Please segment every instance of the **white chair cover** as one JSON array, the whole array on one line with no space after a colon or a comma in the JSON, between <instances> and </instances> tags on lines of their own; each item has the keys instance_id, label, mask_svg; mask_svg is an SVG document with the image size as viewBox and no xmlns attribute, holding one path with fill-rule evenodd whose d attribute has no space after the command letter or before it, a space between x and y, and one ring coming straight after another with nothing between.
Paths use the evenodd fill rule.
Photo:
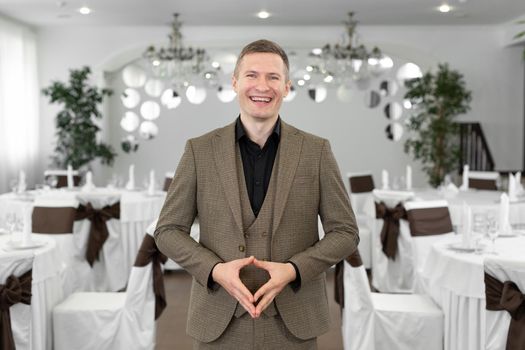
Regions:
<instances>
[{"instance_id":1,"label":"white chair cover","mask_svg":"<svg viewBox=\"0 0 525 350\"><path fill-rule=\"evenodd\" d=\"M374 203L374 199L371 191L369 192L361 192L357 193L353 191L350 184L350 200L356 219L359 230L360 241L359 244L359 249L364 266L368 269L372 268L372 255L371 232L371 228L373 227L375 218L374 217L375 212ZM352 177L371 176L373 175L369 172L362 173L346 173L350 183Z\"/></svg>"},{"instance_id":2,"label":"white chair cover","mask_svg":"<svg viewBox=\"0 0 525 350\"><path fill-rule=\"evenodd\" d=\"M523 294L525 293L525 262L507 259L503 257L487 257L484 261L484 269L486 273L502 282L510 281L514 282ZM486 314L486 332L485 334L486 350L504 350L506 346L507 338L511 317L506 310L498 311L485 310Z\"/></svg>"},{"instance_id":3,"label":"white chair cover","mask_svg":"<svg viewBox=\"0 0 525 350\"><path fill-rule=\"evenodd\" d=\"M397 252L395 260L389 259L384 253L382 249L381 237L381 232L384 223L384 219L375 219L371 235L373 276L372 281L373 286L378 290L382 292L395 293L409 293L413 291L414 278L412 260L411 256L407 252L411 253L412 245L408 224L406 220L400 220L400 230L397 243ZM390 207L394 207L399 203L404 201L413 196L413 192L380 190L374 190L373 192L376 202L383 202Z\"/></svg>"},{"instance_id":4,"label":"white chair cover","mask_svg":"<svg viewBox=\"0 0 525 350\"><path fill-rule=\"evenodd\" d=\"M75 293L54 309L54 322L55 350L68 349L88 350L93 349L101 350L122 349L155 349L155 298L152 285L152 262L145 266L132 268L126 293ZM152 235L155 225L148 227L148 234Z\"/></svg>"},{"instance_id":5,"label":"white chair cover","mask_svg":"<svg viewBox=\"0 0 525 350\"><path fill-rule=\"evenodd\" d=\"M96 260L92 268L86 260L85 255L91 223L88 219L75 221L74 232L75 258L75 271L83 276L86 276L74 290L88 291L117 291L123 289L126 285L128 272L121 241L121 222L117 219L108 220L106 223L108 229L109 237L105 242L99 255L99 260ZM89 201L95 209L100 209L106 206L114 204L120 200L118 193L113 196L81 193L77 196L81 204L86 205Z\"/></svg>"},{"instance_id":6,"label":"white chair cover","mask_svg":"<svg viewBox=\"0 0 525 350\"><path fill-rule=\"evenodd\" d=\"M363 349L372 350L401 350L412 349L443 350L443 314L427 296L421 295L407 295L371 293L365 271L364 266L353 267L345 261L344 266L344 293L345 297L343 313L343 341L345 350Z\"/></svg>"},{"instance_id":7,"label":"white chair cover","mask_svg":"<svg viewBox=\"0 0 525 350\"><path fill-rule=\"evenodd\" d=\"M426 284L426 280L427 280L423 274L423 269L427 258L433 245L439 241L448 239L456 234L453 231L434 235L416 236L411 233L409 225L403 225L403 228L408 228L410 235L408 236L411 242L410 251L406 252L407 256L411 259L412 263L413 279L413 291L417 293L426 293L427 289ZM405 203L405 208L407 212L418 209L439 208L448 208L448 203L444 200L435 200L431 201L410 201Z\"/></svg>"},{"instance_id":8,"label":"white chair cover","mask_svg":"<svg viewBox=\"0 0 525 350\"><path fill-rule=\"evenodd\" d=\"M22 303L18 303L10 307L11 326L16 349L31 349L31 340L32 310L31 305L27 305ZM14 251L16 252L2 253L0 256L0 284L4 284L9 276L13 275L19 277L31 269L32 269L34 257L32 252L28 251Z\"/></svg>"}]
</instances>

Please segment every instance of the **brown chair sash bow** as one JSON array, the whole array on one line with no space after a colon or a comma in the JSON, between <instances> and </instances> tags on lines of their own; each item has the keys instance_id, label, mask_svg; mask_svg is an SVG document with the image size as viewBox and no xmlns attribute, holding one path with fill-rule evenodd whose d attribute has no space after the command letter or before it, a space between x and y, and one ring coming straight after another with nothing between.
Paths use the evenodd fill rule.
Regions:
<instances>
[{"instance_id":1,"label":"brown chair sash bow","mask_svg":"<svg viewBox=\"0 0 525 350\"><path fill-rule=\"evenodd\" d=\"M88 219L91 223L85 257L92 268L95 260L99 260L99 255L103 245L109 236L106 222L111 219L120 219L120 201L110 206L106 206L103 208L98 210L93 208L89 202L85 206L81 204L77 210L75 220L79 220Z\"/></svg>"},{"instance_id":2,"label":"brown chair sash bow","mask_svg":"<svg viewBox=\"0 0 525 350\"><path fill-rule=\"evenodd\" d=\"M11 325L10 313L9 308L19 302L30 306L31 302L32 270L30 270L18 277L12 275L8 277L4 285L0 285L0 349L5 350L15 350L15 345Z\"/></svg>"},{"instance_id":3,"label":"brown chair sash bow","mask_svg":"<svg viewBox=\"0 0 525 350\"><path fill-rule=\"evenodd\" d=\"M411 234L413 236L422 236L443 234L452 232L453 230L449 211L447 207L439 207L435 208L426 208L409 210L407 213L407 219L409 223Z\"/></svg>"},{"instance_id":4,"label":"brown chair sash bow","mask_svg":"<svg viewBox=\"0 0 525 350\"><path fill-rule=\"evenodd\" d=\"M159 251L152 235L146 234L143 240L135 261L134 266L139 267L145 266L151 262L153 270L153 288L155 296L155 321L161 315L167 304L166 300L163 276L161 265L167 261L167 257Z\"/></svg>"},{"instance_id":5,"label":"brown chair sash bow","mask_svg":"<svg viewBox=\"0 0 525 350\"><path fill-rule=\"evenodd\" d=\"M349 178L350 186L351 193L359 193L372 192L375 188L372 176L370 175L365 175L361 176L353 176Z\"/></svg>"},{"instance_id":6,"label":"brown chair sash bow","mask_svg":"<svg viewBox=\"0 0 525 350\"><path fill-rule=\"evenodd\" d=\"M469 178L468 180L469 186L469 188L484 190L497 190L496 180L492 179L485 179Z\"/></svg>"},{"instance_id":7,"label":"brown chair sash bow","mask_svg":"<svg viewBox=\"0 0 525 350\"><path fill-rule=\"evenodd\" d=\"M348 256L345 260L341 261L337 264L335 270L334 291L334 295L336 303L342 308L344 307L344 261L346 260L352 267L358 267L363 265L358 249L352 255Z\"/></svg>"},{"instance_id":8,"label":"brown chair sash bow","mask_svg":"<svg viewBox=\"0 0 525 350\"><path fill-rule=\"evenodd\" d=\"M402 204L398 203L394 208L390 208L383 202L379 203L375 202L376 212L376 218L383 219L384 223L381 232L381 236L382 250L388 258L394 260L397 252L399 231L400 224L399 219L406 219L406 212Z\"/></svg>"},{"instance_id":9,"label":"brown chair sash bow","mask_svg":"<svg viewBox=\"0 0 525 350\"><path fill-rule=\"evenodd\" d=\"M511 281L501 282L497 279L486 273L485 278L486 310L497 311L506 310L512 316L507 337L506 350L521 350L525 349L525 294L523 294L515 283Z\"/></svg>"},{"instance_id":10,"label":"brown chair sash bow","mask_svg":"<svg viewBox=\"0 0 525 350\"><path fill-rule=\"evenodd\" d=\"M71 234L73 231L73 225L76 214L76 208L70 207L34 207L32 214L32 233L55 234L62 234L67 233Z\"/></svg>"}]
</instances>

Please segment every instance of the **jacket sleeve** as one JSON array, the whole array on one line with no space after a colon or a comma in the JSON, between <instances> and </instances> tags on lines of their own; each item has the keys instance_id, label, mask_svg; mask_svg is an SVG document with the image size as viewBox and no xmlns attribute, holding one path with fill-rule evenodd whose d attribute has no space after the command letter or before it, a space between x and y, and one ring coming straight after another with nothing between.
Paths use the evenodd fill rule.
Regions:
<instances>
[{"instance_id":1,"label":"jacket sleeve","mask_svg":"<svg viewBox=\"0 0 525 350\"><path fill-rule=\"evenodd\" d=\"M359 242L358 229L353 211L350 205L348 195L343 183L338 166L331 150L329 142L325 140L321 150L319 173L320 190L319 201L319 213L325 233L325 237L311 247L295 255L289 260L296 265L300 273L302 283L310 281L329 268L353 253L357 248Z\"/></svg>"},{"instance_id":2,"label":"jacket sleeve","mask_svg":"<svg viewBox=\"0 0 525 350\"><path fill-rule=\"evenodd\" d=\"M168 191L166 200L161 211L154 235L158 249L189 272L202 286L207 287L209 275L213 267L222 260L214 253L200 244L190 237L190 229L197 214L197 177L194 154L191 139L186 144L184 153L180 161L173 179Z\"/></svg>"}]
</instances>

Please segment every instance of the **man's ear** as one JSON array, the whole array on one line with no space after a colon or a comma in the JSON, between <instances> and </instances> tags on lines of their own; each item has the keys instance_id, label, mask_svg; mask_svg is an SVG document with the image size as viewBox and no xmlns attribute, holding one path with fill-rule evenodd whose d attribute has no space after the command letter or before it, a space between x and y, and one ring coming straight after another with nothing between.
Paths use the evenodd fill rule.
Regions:
<instances>
[{"instance_id":1,"label":"man's ear","mask_svg":"<svg viewBox=\"0 0 525 350\"><path fill-rule=\"evenodd\" d=\"M234 74L233 76L232 74L232 80L231 78L233 90L236 92L234 93L238 93L237 88L237 79Z\"/></svg>"}]
</instances>

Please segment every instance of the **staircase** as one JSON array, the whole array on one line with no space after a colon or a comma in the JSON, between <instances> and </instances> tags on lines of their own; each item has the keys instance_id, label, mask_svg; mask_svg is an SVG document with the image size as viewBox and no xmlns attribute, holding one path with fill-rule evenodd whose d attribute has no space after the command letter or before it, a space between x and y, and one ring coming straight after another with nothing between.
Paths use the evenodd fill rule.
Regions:
<instances>
[{"instance_id":1,"label":"staircase","mask_svg":"<svg viewBox=\"0 0 525 350\"><path fill-rule=\"evenodd\" d=\"M464 164L468 164L470 170L481 171L493 171L495 167L494 161L486 140L482 129L480 123L458 123L460 127L460 148L459 169L459 173L462 174Z\"/></svg>"}]
</instances>

